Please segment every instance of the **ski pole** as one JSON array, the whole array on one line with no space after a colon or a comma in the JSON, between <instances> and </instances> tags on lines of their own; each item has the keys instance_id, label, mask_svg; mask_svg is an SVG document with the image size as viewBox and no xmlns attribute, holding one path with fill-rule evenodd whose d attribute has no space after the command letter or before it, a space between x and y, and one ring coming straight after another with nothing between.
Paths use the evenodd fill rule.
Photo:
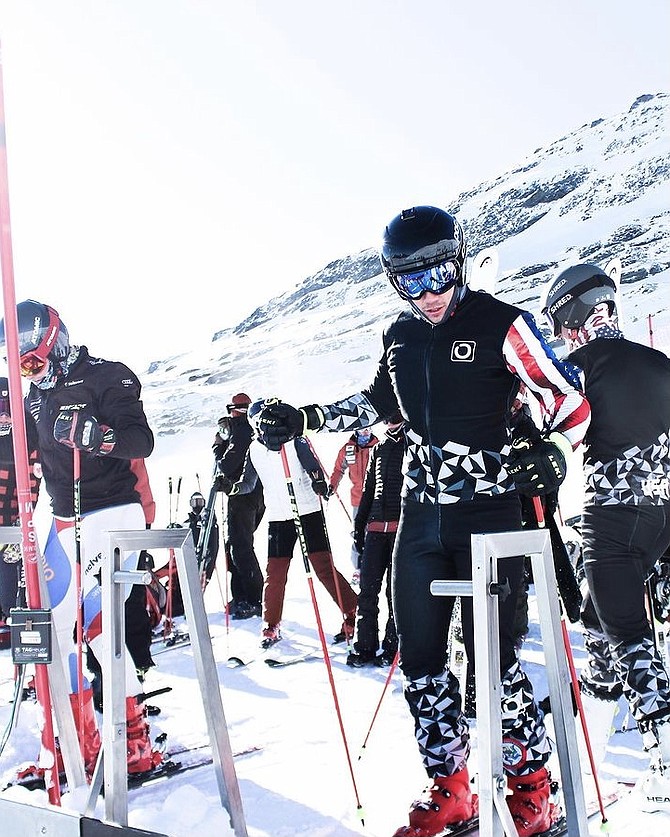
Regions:
<instances>
[{"instance_id":1,"label":"ski pole","mask_svg":"<svg viewBox=\"0 0 670 837\"><path fill-rule=\"evenodd\" d=\"M599 780L597 774L597 768L595 764L587 725L577 676L567 627L564 618L560 618L564 645L572 683L573 694L580 718L580 722L584 736L589 761L592 773L598 801L603 826L608 822L602 797Z\"/></svg>"},{"instance_id":2,"label":"ski pole","mask_svg":"<svg viewBox=\"0 0 670 837\"><path fill-rule=\"evenodd\" d=\"M573 695L578 712L587 750L597 796L603 827L607 822L607 820L598 777L591 746L590 737L585 717L583 704L574 662L568 631L565 621L561 613L561 627L564 646L571 678ZM540 496L533 496L532 498L539 528L544 528L545 524L543 506Z\"/></svg>"},{"instance_id":3,"label":"ski pole","mask_svg":"<svg viewBox=\"0 0 670 837\"><path fill-rule=\"evenodd\" d=\"M326 545L330 558L330 562L338 604L344 620L347 618L344 609L338 573L335 566L332 550L327 528L323 502L323 498L319 496L322 526L323 527ZM307 438L307 443L324 475L326 473L310 440ZM351 647L351 639L345 635L345 639L348 647Z\"/></svg>"},{"instance_id":4,"label":"ski pole","mask_svg":"<svg viewBox=\"0 0 670 837\"><path fill-rule=\"evenodd\" d=\"M383 700L398 663L399 657L399 651L397 651L390 667L383 689L366 735L362 745L361 746L361 751L358 757L359 761L361 759L371 733L374 724L380 709Z\"/></svg>"},{"instance_id":5,"label":"ski pole","mask_svg":"<svg viewBox=\"0 0 670 837\"><path fill-rule=\"evenodd\" d=\"M172 477L168 477L168 483L169 505L169 527L167 528L172 528L173 520L172 506L172 502L173 486Z\"/></svg>"},{"instance_id":6,"label":"ski pole","mask_svg":"<svg viewBox=\"0 0 670 837\"><path fill-rule=\"evenodd\" d=\"M222 588L219 570L219 561L215 566L215 573L224 608L226 631L229 634L230 620L230 616L228 580L228 557L225 534L227 522L227 512L224 500L224 494L222 491L221 496L221 516L222 524L221 528L223 536L223 559L225 583Z\"/></svg>"},{"instance_id":7,"label":"ski pole","mask_svg":"<svg viewBox=\"0 0 670 837\"><path fill-rule=\"evenodd\" d=\"M178 516L178 512L182 479L180 476L177 483L176 497L175 506L175 522L177 522Z\"/></svg>"},{"instance_id":8,"label":"ski pole","mask_svg":"<svg viewBox=\"0 0 670 837\"><path fill-rule=\"evenodd\" d=\"M284 444L280 452L293 516L297 535L299 541L312 602L317 624L317 628L326 665L335 708L356 800L357 811L363 825L364 823L363 809L360 801L348 744L336 690L331 663L314 588L311 566L310 566L308 548L298 506L289 464Z\"/></svg>"},{"instance_id":9,"label":"ski pole","mask_svg":"<svg viewBox=\"0 0 670 837\"><path fill-rule=\"evenodd\" d=\"M1 43L0 45L0 135L3 139L0 145L0 260L2 277L4 316L9 386L9 394L13 428L12 437L17 486L17 499L22 535L22 547L26 581L28 607L36 609L41 609L39 557L34 531L33 510L30 487L27 439L18 350L18 326L14 277L10 215L3 77ZM61 796L56 759L55 739L49 683L48 666L40 663L35 666L35 678L37 699L43 715L42 743L52 756L51 766L45 768L45 784L50 804L60 805Z\"/></svg>"},{"instance_id":10,"label":"ski pole","mask_svg":"<svg viewBox=\"0 0 670 837\"><path fill-rule=\"evenodd\" d=\"M81 534L81 451L74 446L73 451L73 498L75 549L75 575L77 610L76 621L77 669L77 682L79 717L79 727L78 731L81 749L83 755L84 739L84 705L83 682L83 633L84 611L82 585Z\"/></svg>"},{"instance_id":11,"label":"ski pole","mask_svg":"<svg viewBox=\"0 0 670 837\"><path fill-rule=\"evenodd\" d=\"M333 493L338 500L350 523L354 524L350 513L342 500L337 488L333 487L332 489ZM306 437L310 448L319 466L325 475L326 472L320 459L310 439Z\"/></svg>"}]
</instances>

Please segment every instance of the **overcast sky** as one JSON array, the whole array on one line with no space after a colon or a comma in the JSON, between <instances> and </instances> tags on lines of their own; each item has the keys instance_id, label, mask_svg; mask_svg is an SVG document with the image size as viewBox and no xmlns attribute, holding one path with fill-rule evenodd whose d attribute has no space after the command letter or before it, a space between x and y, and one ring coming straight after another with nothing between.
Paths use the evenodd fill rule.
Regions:
<instances>
[{"instance_id":1,"label":"overcast sky","mask_svg":"<svg viewBox=\"0 0 670 837\"><path fill-rule=\"evenodd\" d=\"M534 151L589 121L627 109L639 95L670 90L670 65L667 60L670 8L668 0L507 0L336 0L237 0L0 0L14 268L17 300L34 297L59 309L74 342L86 343L94 354L142 365L209 339L216 330L236 323L269 298L284 291L334 259L377 244L384 224L404 206L421 203L446 204L462 191L508 170Z\"/></svg>"}]
</instances>

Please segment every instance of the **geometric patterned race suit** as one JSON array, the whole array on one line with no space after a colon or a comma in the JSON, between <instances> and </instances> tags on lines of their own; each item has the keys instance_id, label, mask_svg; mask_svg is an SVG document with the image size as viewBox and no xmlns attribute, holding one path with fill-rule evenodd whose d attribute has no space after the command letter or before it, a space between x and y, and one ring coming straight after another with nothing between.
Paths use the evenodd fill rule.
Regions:
<instances>
[{"instance_id":1,"label":"geometric patterned race suit","mask_svg":"<svg viewBox=\"0 0 670 837\"><path fill-rule=\"evenodd\" d=\"M639 641L628 644L621 643L611 649L617 673L622 681L624 694L629 703L631 711L642 731L645 726L649 727L649 720L663 718L670 721L670 685L667 674L651 639L646 637Z\"/></svg>"},{"instance_id":2,"label":"geometric patterned race suit","mask_svg":"<svg viewBox=\"0 0 670 837\"><path fill-rule=\"evenodd\" d=\"M461 701L458 680L447 668L441 674L433 677L425 676L412 681L405 680L404 695L415 723L415 734L424 767L431 778L451 775L465 766L470 752L468 721L461 712ZM503 676L501 705L503 740L503 764L506 775L519 775L520 769L525 773L537 771L545 764L551 753L551 746L543 721L543 714L534 701L530 682L517 661Z\"/></svg>"}]
</instances>

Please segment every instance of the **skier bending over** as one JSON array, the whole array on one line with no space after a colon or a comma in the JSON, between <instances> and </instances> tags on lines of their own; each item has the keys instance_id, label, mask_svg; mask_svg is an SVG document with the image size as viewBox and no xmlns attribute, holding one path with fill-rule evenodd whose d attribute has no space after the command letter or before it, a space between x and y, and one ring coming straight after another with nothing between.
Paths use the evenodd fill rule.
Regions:
<instances>
[{"instance_id":1,"label":"skier bending over","mask_svg":"<svg viewBox=\"0 0 670 837\"><path fill-rule=\"evenodd\" d=\"M638 784L644 808L670 810L670 681L655 645L645 606L645 580L670 543L670 360L664 353L625 339L618 325L615 282L595 264L577 264L560 273L548 289L544 310L556 334L564 339L571 353L567 358L583 376L585 393L592 408L592 420L584 441L585 496L582 521L583 563L590 598L610 651L604 655L603 668L612 660L627 701L641 731L645 748L652 752L651 768ZM608 738L612 713L604 722ZM588 646L593 654L598 634Z\"/></svg>"},{"instance_id":2,"label":"skier bending over","mask_svg":"<svg viewBox=\"0 0 670 837\"><path fill-rule=\"evenodd\" d=\"M101 630L101 589L98 579L111 530L144 530L145 516L130 460L148 457L155 442L140 400L141 385L135 374L123 364L92 357L85 346L71 346L66 327L53 307L29 299L17 305L18 335L21 374L31 382L25 402L36 423L39 453L46 490L50 497L54 517L43 555L53 622L70 681L70 700L77 730L82 729L84 740L80 743L87 773L92 774L100 746L100 736L94 711L92 691L86 676L80 693L78 655L74 628L77 620L76 567L73 448L81 452L81 509L80 532L84 640L100 660L104 639ZM129 774L147 772L162 761L162 754L152 748L144 705L136 699L143 691L129 653L126 664L127 765ZM127 553L123 568L136 569L138 552ZM6 343L4 319L0 325L0 346Z\"/></svg>"},{"instance_id":3,"label":"skier bending over","mask_svg":"<svg viewBox=\"0 0 670 837\"><path fill-rule=\"evenodd\" d=\"M589 407L567 368L557 360L529 314L486 293L470 291L466 282L466 243L457 219L440 209L424 206L402 211L385 229L380 259L392 286L412 310L399 315L386 329L377 374L369 387L332 404L296 409L286 404L268 405L258 420L268 446L276 447L307 430L350 431L390 416L399 408L406 421L406 450L401 514L393 559L393 599L406 699L413 717L417 742L430 782L424 798L411 806L409 822L395 834L428 837L441 833L447 826L470 819L475 811L467 768L470 749L468 723L463 714L457 678L447 669L447 635L454 598L431 596L430 585L434 579L471 579L471 535L522 529L518 490L533 494L555 491L565 475L565 455L581 441L589 421ZM540 834L549 827L555 814L546 764L552 748L529 680L516 657L513 631L516 590L522 576L523 558L505 560L500 573L508 579L513 593L499 603L502 692L503 760L510 789L509 808L521 837ZM539 401L544 419L543 436L512 458L508 422L510 405L522 381ZM469 657L473 651L472 601L462 603L464 639Z\"/></svg>"}]
</instances>

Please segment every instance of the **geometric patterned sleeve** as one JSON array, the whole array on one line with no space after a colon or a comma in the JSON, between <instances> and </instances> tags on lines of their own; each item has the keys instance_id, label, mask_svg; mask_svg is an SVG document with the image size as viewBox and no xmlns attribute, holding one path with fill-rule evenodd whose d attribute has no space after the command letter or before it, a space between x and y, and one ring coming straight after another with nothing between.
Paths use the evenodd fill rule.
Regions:
<instances>
[{"instance_id":1,"label":"geometric patterned sleeve","mask_svg":"<svg viewBox=\"0 0 670 837\"><path fill-rule=\"evenodd\" d=\"M576 368L559 360L540 332L531 314L525 311L511 324L503 344L503 352L508 368L519 377L538 400L542 416L544 432L557 431L564 435L575 449L582 441L590 422L590 407L581 389L581 382Z\"/></svg>"},{"instance_id":2,"label":"geometric patterned sleeve","mask_svg":"<svg viewBox=\"0 0 670 837\"><path fill-rule=\"evenodd\" d=\"M335 403L321 406L325 420L323 429L333 432L344 431L350 431L371 426L379 421L381 417L365 395L359 392L349 396Z\"/></svg>"}]
</instances>

